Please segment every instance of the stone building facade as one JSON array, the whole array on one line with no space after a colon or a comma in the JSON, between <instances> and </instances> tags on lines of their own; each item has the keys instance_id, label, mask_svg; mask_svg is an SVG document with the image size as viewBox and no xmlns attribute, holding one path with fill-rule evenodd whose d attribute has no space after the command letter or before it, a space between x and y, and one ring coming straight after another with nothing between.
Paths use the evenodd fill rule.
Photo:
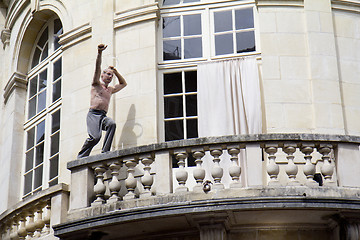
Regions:
<instances>
[{"instance_id":1,"label":"stone building facade","mask_svg":"<svg viewBox=\"0 0 360 240\"><path fill-rule=\"evenodd\" d=\"M0 104L0 177L0 239L119 239L226 240L325 239L360 239L360 105L360 0L76 0L0 0L0 86L2 97ZM115 66L127 81L128 86L112 97L108 115L116 121L117 127L111 152L101 154L101 144L95 147L90 158L75 159L87 135L85 119L89 108L90 88L95 66L97 46L100 42L109 45L103 54L102 67ZM235 76L231 98L225 87L227 77L220 77L220 68L224 76Z\"/></svg>"}]
</instances>

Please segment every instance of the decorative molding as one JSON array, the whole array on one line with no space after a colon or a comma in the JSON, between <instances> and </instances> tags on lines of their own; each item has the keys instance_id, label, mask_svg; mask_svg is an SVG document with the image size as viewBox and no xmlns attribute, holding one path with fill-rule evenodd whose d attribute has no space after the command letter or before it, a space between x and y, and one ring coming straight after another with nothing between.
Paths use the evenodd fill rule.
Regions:
<instances>
[{"instance_id":1,"label":"decorative molding","mask_svg":"<svg viewBox=\"0 0 360 240\"><path fill-rule=\"evenodd\" d=\"M271 6L283 6L300 7L304 7L304 0L256 0L256 4L258 7Z\"/></svg>"},{"instance_id":2,"label":"decorative molding","mask_svg":"<svg viewBox=\"0 0 360 240\"><path fill-rule=\"evenodd\" d=\"M23 11L27 6L28 8L28 1L30 0L21 0L17 1L12 1L8 9L8 13L6 18L5 27L9 29L11 29L15 23L15 22L17 18Z\"/></svg>"},{"instance_id":3,"label":"decorative molding","mask_svg":"<svg viewBox=\"0 0 360 240\"><path fill-rule=\"evenodd\" d=\"M26 75L16 72L14 72L6 85L4 89L4 99L5 105L8 100L11 94L16 88L25 89L27 88L27 82Z\"/></svg>"},{"instance_id":4,"label":"decorative molding","mask_svg":"<svg viewBox=\"0 0 360 240\"><path fill-rule=\"evenodd\" d=\"M1 32L1 40L4 46L2 47L6 48L4 47L10 43L10 39L11 33L10 29L3 29Z\"/></svg>"},{"instance_id":5,"label":"decorative molding","mask_svg":"<svg viewBox=\"0 0 360 240\"><path fill-rule=\"evenodd\" d=\"M331 1L332 5L332 8L338 10L348 11L353 12L360 13L360 1L350 0L333 0Z\"/></svg>"},{"instance_id":6,"label":"decorative molding","mask_svg":"<svg viewBox=\"0 0 360 240\"><path fill-rule=\"evenodd\" d=\"M159 10L158 3L154 3L152 4L144 5L144 6L127 10L128 11L119 12L115 14L114 23L114 29L119 28L128 25L140 22L149 20L156 19L159 17Z\"/></svg>"},{"instance_id":7,"label":"decorative molding","mask_svg":"<svg viewBox=\"0 0 360 240\"><path fill-rule=\"evenodd\" d=\"M82 25L67 32L61 35L60 38L59 42L62 46L63 50L72 46L82 41L91 37L92 28L90 24L91 23L87 23L83 25Z\"/></svg>"}]
</instances>

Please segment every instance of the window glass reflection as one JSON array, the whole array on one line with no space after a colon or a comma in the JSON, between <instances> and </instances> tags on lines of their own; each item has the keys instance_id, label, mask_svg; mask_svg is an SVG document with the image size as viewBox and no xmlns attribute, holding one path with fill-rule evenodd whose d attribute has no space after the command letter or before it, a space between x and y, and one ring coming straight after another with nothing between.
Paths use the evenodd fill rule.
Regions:
<instances>
[{"instance_id":1,"label":"window glass reflection","mask_svg":"<svg viewBox=\"0 0 360 240\"><path fill-rule=\"evenodd\" d=\"M163 18L163 36L164 38L169 37L173 37L180 36L181 33L180 28L180 16L176 16L174 17L167 17Z\"/></svg>"},{"instance_id":2,"label":"window glass reflection","mask_svg":"<svg viewBox=\"0 0 360 240\"><path fill-rule=\"evenodd\" d=\"M181 59L181 41L179 40L168 40L163 42L163 56L164 60L172 60Z\"/></svg>"},{"instance_id":3,"label":"window glass reflection","mask_svg":"<svg viewBox=\"0 0 360 240\"><path fill-rule=\"evenodd\" d=\"M197 14L193 15L185 15L183 16L184 26L184 35L187 36L194 35L198 35L202 33L201 26L201 16L200 14Z\"/></svg>"},{"instance_id":4,"label":"window glass reflection","mask_svg":"<svg viewBox=\"0 0 360 240\"><path fill-rule=\"evenodd\" d=\"M221 32L228 31L232 30L232 12L230 11L222 11L218 12L215 12L214 14L215 28L215 32Z\"/></svg>"},{"instance_id":5,"label":"window glass reflection","mask_svg":"<svg viewBox=\"0 0 360 240\"><path fill-rule=\"evenodd\" d=\"M189 39L185 39L184 42L184 58L186 59L191 58L195 58L202 57L202 38L191 38Z\"/></svg>"},{"instance_id":6,"label":"window glass reflection","mask_svg":"<svg viewBox=\"0 0 360 240\"><path fill-rule=\"evenodd\" d=\"M255 39L254 32L252 31L248 32L240 32L236 34L237 44L237 53L255 51Z\"/></svg>"},{"instance_id":7,"label":"window glass reflection","mask_svg":"<svg viewBox=\"0 0 360 240\"><path fill-rule=\"evenodd\" d=\"M243 9L240 9L235 11L235 25L237 30L241 29L254 28L253 13L253 9L251 8L247 8Z\"/></svg>"},{"instance_id":8,"label":"window glass reflection","mask_svg":"<svg viewBox=\"0 0 360 240\"><path fill-rule=\"evenodd\" d=\"M216 55L230 54L233 53L233 34L225 34L221 35L216 35L215 38L215 43Z\"/></svg>"}]
</instances>

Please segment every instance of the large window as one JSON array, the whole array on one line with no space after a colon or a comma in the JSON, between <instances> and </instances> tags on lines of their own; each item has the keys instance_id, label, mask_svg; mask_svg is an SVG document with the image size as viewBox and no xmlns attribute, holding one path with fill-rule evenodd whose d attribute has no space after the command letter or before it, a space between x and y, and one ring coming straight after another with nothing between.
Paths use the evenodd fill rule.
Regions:
<instances>
[{"instance_id":1,"label":"large window","mask_svg":"<svg viewBox=\"0 0 360 240\"><path fill-rule=\"evenodd\" d=\"M33 50L31 65L28 75L27 117L24 127L26 133L25 144L24 185L23 192L25 197L33 193L58 183L59 146L60 142L60 120L62 67L61 48L58 42L60 33L62 35L62 25L60 20L56 18L50 20L43 28L39 35Z\"/></svg>"},{"instance_id":2,"label":"large window","mask_svg":"<svg viewBox=\"0 0 360 240\"><path fill-rule=\"evenodd\" d=\"M224 1L198 0L163 0L161 6L161 22L159 32L159 64L162 93L160 99L163 106L163 120L162 125L164 141L168 141L193 138L198 138L197 115L197 65L202 62L244 56L257 53L254 15L255 11L254 3L250 1Z\"/></svg>"}]
</instances>

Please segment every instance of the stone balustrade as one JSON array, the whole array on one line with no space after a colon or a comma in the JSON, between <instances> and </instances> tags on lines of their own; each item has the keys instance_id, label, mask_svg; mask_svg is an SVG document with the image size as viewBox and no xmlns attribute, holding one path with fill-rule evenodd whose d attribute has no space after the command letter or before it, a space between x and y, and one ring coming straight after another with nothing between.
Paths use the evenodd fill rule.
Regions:
<instances>
[{"instance_id":1,"label":"stone balustrade","mask_svg":"<svg viewBox=\"0 0 360 240\"><path fill-rule=\"evenodd\" d=\"M122 201L145 198L167 194L176 194L180 195L185 192L215 192L223 189L276 186L341 187L360 187L360 183L354 180L355 172L352 176L352 168L359 165L360 154L359 149L360 138L356 137L339 135L299 134L260 134L258 135L245 135L203 138L170 142L120 150L73 161L68 164L68 168L72 171L71 194L75 196L80 195L85 198L71 198L70 209L84 208Z\"/></svg>"},{"instance_id":2,"label":"stone balustrade","mask_svg":"<svg viewBox=\"0 0 360 240\"><path fill-rule=\"evenodd\" d=\"M51 207L53 202L62 203L65 207L68 203L68 186L60 183L59 185L52 187L27 198L6 211L0 217L0 239L6 240L13 239L40 239L53 238L51 226L64 220L66 216L66 208L62 210L60 209L52 209Z\"/></svg>"}]
</instances>

